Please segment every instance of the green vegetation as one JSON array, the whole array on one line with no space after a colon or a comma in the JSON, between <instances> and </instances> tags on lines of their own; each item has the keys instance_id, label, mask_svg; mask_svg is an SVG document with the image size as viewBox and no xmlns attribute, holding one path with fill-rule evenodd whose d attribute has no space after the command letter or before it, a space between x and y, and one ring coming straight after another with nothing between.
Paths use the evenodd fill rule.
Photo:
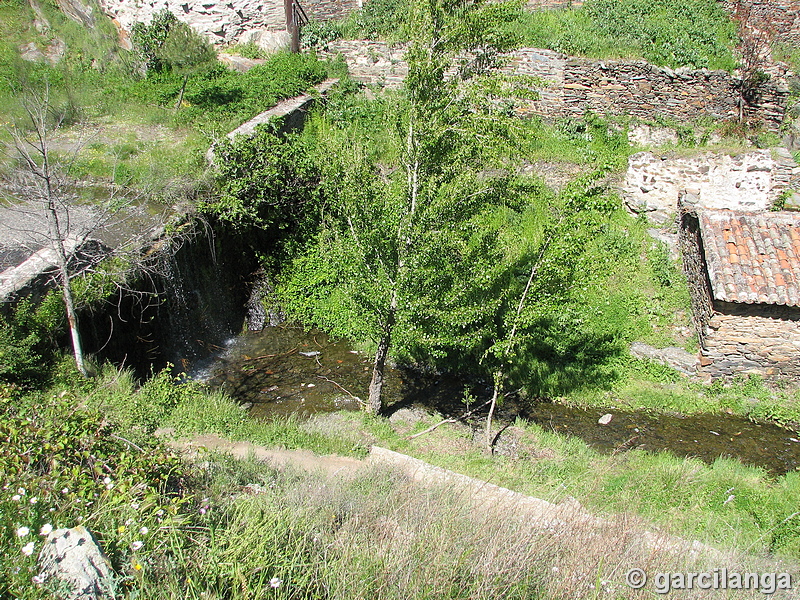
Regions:
<instances>
[{"instance_id":1,"label":"green vegetation","mask_svg":"<svg viewBox=\"0 0 800 600\"><path fill-rule=\"evenodd\" d=\"M731 50L737 41L736 27L722 6L713 0L670 0L656 3L643 0L587 0L580 9L523 13L514 28L525 45L552 49L568 54L588 56L595 58L643 58L657 65L731 70L737 65Z\"/></svg>"},{"instance_id":2,"label":"green vegetation","mask_svg":"<svg viewBox=\"0 0 800 600\"><path fill-rule=\"evenodd\" d=\"M180 384L163 372L137 389L128 373L106 368L96 380L86 381L63 365L48 388L24 394L8 385L2 389L0 487L0 595L24 599L51 598L54 583L32 584L44 530L81 524L92 530L114 566L116 594L126 597L145 594L148 598L351 597L368 588L373 598L575 597L577 586L603 578L628 598L620 573L639 560L661 570L689 569L680 558L664 554L639 555L630 531L654 522L662 534L680 535L744 553L729 559L764 571L769 563L745 554L770 552L780 557L797 557L800 541L795 501L800 481L795 473L773 480L762 472L723 458L708 466L698 461L636 451L602 456L575 440L520 421L504 433L512 442L501 455L487 456L464 424L446 425L413 440L406 438L438 421L437 415L395 422L349 413L302 421L253 422L231 399L193 384ZM173 428L177 434L215 433L274 446L362 456L364 440L416 456L432 463L558 503L571 495L597 514L625 514L624 534L611 526L601 535L581 528L555 538L529 520L498 519L490 512L474 511L469 496L452 487L418 486L393 470L377 467L360 471L356 477L332 479L206 453L200 455L201 466L182 461L152 433L156 426Z\"/></svg>"},{"instance_id":3,"label":"green vegetation","mask_svg":"<svg viewBox=\"0 0 800 600\"><path fill-rule=\"evenodd\" d=\"M649 222L631 217L610 188L632 151L627 141L627 122L590 114L551 125L515 117L520 106L535 96L536 81L487 76L485 69L517 36L532 44L595 56L642 56L660 64L730 68L733 30L715 2L587 1L580 10L530 14L497 3L410 5L374 0L346 21L308 27L305 42L312 46L340 36L412 40L408 86L399 92L358 94L346 80L299 134L278 135L274 127L262 127L249 139L228 140L222 134L282 98L299 93L343 67L319 62L314 55L277 54L244 74L230 72L210 59L208 48L166 14L135 31L136 54L117 50L107 22L80 34L49 4L44 7L55 35L70 36L65 58L55 66L19 61L17 48L33 39L44 49L49 41L33 31L31 8L21 0L0 0L0 81L50 86L66 123L90 122L107 126L105 137L90 141L72 165L72 175L151 190L157 198L189 200L242 235L275 279L289 316L349 340L376 354L376 364L390 360L432 371L466 372L494 385L496 401L513 391L523 403L544 396L565 404L682 413L725 411L794 427L800 420L799 392L774 388L754 378L710 385L690 383L663 366L631 358L626 348L634 341L696 349L686 285L667 248L648 234ZM36 557L44 539L37 532L83 524L95 534L114 567L117 598L518 598L629 597L621 575L637 561L662 571L688 569L681 559L637 550L629 535L639 524L739 552L734 560L761 566L800 556L797 472L778 477L729 459L706 463L636 450L599 454L581 442L520 420L502 432L492 455L474 434L485 422L449 423L410 440L440 421L436 414L410 421L356 414L255 421L230 397L162 371L143 382L109 365L94 365L95 379L79 378L56 349L66 327L58 296L50 293L37 307L23 302L0 321L0 598L53 598L53 582L37 584ZM552 533L478 509L454 489L421 488L393 470L374 468L335 480L208 453L183 461L167 442L200 434L213 434L266 446L364 458L369 444L380 444L462 473L556 502L573 497L592 511L620 523L619 531ZM75 281L76 303L90 304L107 294L113 283L100 274ZM218 172L212 180L201 155L215 136ZM458 63L456 77L444 77L464 49L479 50L473 62ZM688 127L681 131L681 146L693 146L704 137ZM64 160L75 147L68 140L53 151ZM258 56L254 47L241 47L240 54Z\"/></svg>"},{"instance_id":4,"label":"green vegetation","mask_svg":"<svg viewBox=\"0 0 800 600\"><path fill-rule=\"evenodd\" d=\"M738 64L732 51L738 40L736 25L722 6L714 0L669 0L661 2L642 0L586 0L581 7L561 10L530 11L519 8L515 19L503 26L507 32L514 35L523 46L552 49L566 54L600 58L641 58L653 63L675 68L684 67L732 70ZM312 22L303 32L303 42L308 47L321 48L334 39L382 39L392 42L406 41L410 34L409 11L405 4L381 0L373 0L346 18L338 21Z\"/></svg>"}]
</instances>

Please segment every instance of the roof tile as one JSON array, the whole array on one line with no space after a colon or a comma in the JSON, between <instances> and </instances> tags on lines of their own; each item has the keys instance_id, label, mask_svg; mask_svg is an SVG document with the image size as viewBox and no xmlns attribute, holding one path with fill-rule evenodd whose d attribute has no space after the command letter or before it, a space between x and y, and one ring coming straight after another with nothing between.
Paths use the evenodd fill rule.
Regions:
<instances>
[{"instance_id":1,"label":"roof tile","mask_svg":"<svg viewBox=\"0 0 800 600\"><path fill-rule=\"evenodd\" d=\"M800 306L800 213L741 213L728 210L703 210L699 216L706 260L713 293L715 299L728 302L761 303Z\"/></svg>"}]
</instances>

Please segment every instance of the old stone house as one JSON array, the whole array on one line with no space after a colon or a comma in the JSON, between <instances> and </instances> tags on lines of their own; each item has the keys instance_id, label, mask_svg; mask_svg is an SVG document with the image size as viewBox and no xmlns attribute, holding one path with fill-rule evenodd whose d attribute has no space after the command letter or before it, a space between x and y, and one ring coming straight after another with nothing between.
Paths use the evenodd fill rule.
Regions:
<instances>
[{"instance_id":1,"label":"old stone house","mask_svg":"<svg viewBox=\"0 0 800 600\"><path fill-rule=\"evenodd\" d=\"M759 374L770 379L800 379L800 213L768 212L748 213L729 210L711 210L682 205L680 211L680 246L691 295L694 318L701 344L700 372L714 377L727 377L739 374Z\"/></svg>"}]
</instances>

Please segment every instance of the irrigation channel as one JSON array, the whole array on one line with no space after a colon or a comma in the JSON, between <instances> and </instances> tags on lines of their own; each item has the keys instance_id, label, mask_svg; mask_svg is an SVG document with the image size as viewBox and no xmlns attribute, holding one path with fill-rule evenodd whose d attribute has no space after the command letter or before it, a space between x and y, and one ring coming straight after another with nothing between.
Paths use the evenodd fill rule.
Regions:
<instances>
[{"instance_id":1,"label":"irrigation channel","mask_svg":"<svg viewBox=\"0 0 800 600\"><path fill-rule=\"evenodd\" d=\"M239 336L231 341L228 347L195 375L212 386L223 388L248 407L253 418L263 418L292 414L307 415L338 410L360 410L360 399L365 399L371 373L371 358L351 349L345 341L332 341L324 333L286 326L277 326ZM548 402L510 402L501 409L500 420L511 421L518 415L556 432L577 436L599 451L608 453L637 448L654 452L666 450L680 456L695 456L709 463L721 456L734 457L778 475L797 469L800 464L800 434L766 423L756 423L742 417L720 414L689 416L627 412L614 409L581 409ZM393 369L388 375L383 391L389 412L401 407L422 405L456 417L466 411L462 402L465 386L481 395L479 384L445 376L434 376ZM597 421L608 412L614 416L606 426Z\"/></svg>"}]
</instances>

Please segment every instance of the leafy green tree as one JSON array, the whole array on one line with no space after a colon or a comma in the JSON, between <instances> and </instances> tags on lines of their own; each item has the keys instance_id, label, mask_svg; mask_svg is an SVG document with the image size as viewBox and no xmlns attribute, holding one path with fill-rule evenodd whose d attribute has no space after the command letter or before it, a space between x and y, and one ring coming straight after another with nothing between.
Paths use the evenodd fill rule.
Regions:
<instances>
[{"instance_id":1,"label":"leafy green tree","mask_svg":"<svg viewBox=\"0 0 800 600\"><path fill-rule=\"evenodd\" d=\"M185 23L178 21L171 26L167 35L157 54L158 58L165 64L169 66L172 72L183 76L183 80L175 110L179 110L182 103L187 83L190 77L216 62L216 53L209 42Z\"/></svg>"},{"instance_id":2,"label":"leafy green tree","mask_svg":"<svg viewBox=\"0 0 800 600\"><path fill-rule=\"evenodd\" d=\"M166 8L153 15L150 25L139 22L133 25L131 35L134 48L144 62L147 73L168 71L183 76L183 80L175 110L178 111L182 103L188 79L193 75L216 62L216 54L211 44L201 35L197 33L187 24L179 20Z\"/></svg>"},{"instance_id":3,"label":"leafy green tree","mask_svg":"<svg viewBox=\"0 0 800 600\"><path fill-rule=\"evenodd\" d=\"M148 72L161 72L165 66L164 60L160 53L170 31L179 21L167 8L155 13L149 25L138 21L132 26L131 35L132 43L136 52L145 63L145 67Z\"/></svg>"},{"instance_id":4,"label":"leafy green tree","mask_svg":"<svg viewBox=\"0 0 800 600\"><path fill-rule=\"evenodd\" d=\"M491 236L482 233L492 208L511 201L507 150L514 135L514 121L501 97L524 90L529 97L531 81L504 78L490 69L497 64L499 52L510 49L515 41L498 27L514 15L511 5L480 0L473 2L417 2L410 12L411 45L407 55L409 74L406 80L406 97L391 118L395 164L379 165L364 148L346 142L333 143L330 157L324 161L325 223L311 252L299 262L287 290L290 303L303 315L340 333L354 333L375 343L376 350L369 392L369 410L374 413L381 411L385 366L391 348L425 336L436 337L436 313L479 286L492 262Z\"/></svg>"},{"instance_id":5,"label":"leafy green tree","mask_svg":"<svg viewBox=\"0 0 800 600\"><path fill-rule=\"evenodd\" d=\"M481 327L485 344L481 358L482 368L491 375L493 390L486 426L486 449L492 450L492 419L496 408L508 388L537 386L533 393L548 392L548 375L556 362L572 362L572 366L564 364L558 365L561 377L572 371L572 376L585 377L588 371L586 363L596 363L602 360L599 354L609 351L609 339L593 338L590 344L580 343L573 335L580 327L581 315L572 313L570 303L575 285L584 275L580 271L587 246L600 232L606 216L615 208L614 202L597 182L606 170L601 170L571 182L558 197L549 202L530 205L517 229L518 243L506 245L509 251L503 261L511 267L501 276L504 280L500 287L502 291Z\"/></svg>"}]
</instances>

